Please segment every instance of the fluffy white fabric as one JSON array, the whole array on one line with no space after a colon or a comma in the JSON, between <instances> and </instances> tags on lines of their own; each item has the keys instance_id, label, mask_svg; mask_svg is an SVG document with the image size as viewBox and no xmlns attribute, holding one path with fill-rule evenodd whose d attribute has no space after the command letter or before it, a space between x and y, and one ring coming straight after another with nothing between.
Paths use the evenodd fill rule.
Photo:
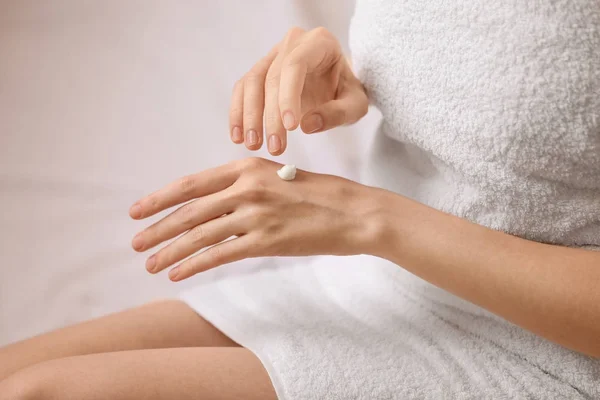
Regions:
<instances>
[{"instance_id":1,"label":"fluffy white fabric","mask_svg":"<svg viewBox=\"0 0 600 400\"><path fill-rule=\"evenodd\" d=\"M416 1L379 1L358 1L351 39L355 66L373 101L384 114L383 132L393 139L377 149L368 179L434 207L490 227L534 240L574 246L600 245L600 7L598 0L506 1L451 2L440 0Z\"/></svg>"}]
</instances>

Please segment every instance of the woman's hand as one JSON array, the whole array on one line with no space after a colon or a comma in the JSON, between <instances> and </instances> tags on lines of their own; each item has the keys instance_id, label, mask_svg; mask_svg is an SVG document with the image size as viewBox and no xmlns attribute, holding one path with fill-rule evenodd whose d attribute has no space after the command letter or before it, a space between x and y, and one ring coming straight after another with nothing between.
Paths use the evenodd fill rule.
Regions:
<instances>
[{"instance_id":1,"label":"woman's hand","mask_svg":"<svg viewBox=\"0 0 600 400\"><path fill-rule=\"evenodd\" d=\"M346 255L366 253L369 231L367 215L372 208L369 204L369 191L373 189L339 177L298 171L294 181L284 181L277 176L276 172L280 165L274 162L258 158L249 158L183 178L140 200L131 207L130 216L135 219L143 219L171 207L190 201L134 237L132 245L136 251L145 251L179 235L184 234L149 258L146 265L149 272L156 273L203 249L207 249L183 262L168 273L171 280L178 281L216 266L247 258L269 256Z\"/></svg>"},{"instance_id":2,"label":"woman's hand","mask_svg":"<svg viewBox=\"0 0 600 400\"><path fill-rule=\"evenodd\" d=\"M295 130L299 124L305 133L321 132L341 125L356 122L366 114L368 109L368 100L362 84L354 75L335 37L324 28L318 28L307 32L299 28L292 28L281 43L275 46L267 56L260 61L241 79L237 82L233 90L230 113L230 132L233 143L245 143L248 149L257 150L263 145L263 116L269 152L274 155L282 154L286 148L287 138L286 130Z\"/></svg>"}]
</instances>

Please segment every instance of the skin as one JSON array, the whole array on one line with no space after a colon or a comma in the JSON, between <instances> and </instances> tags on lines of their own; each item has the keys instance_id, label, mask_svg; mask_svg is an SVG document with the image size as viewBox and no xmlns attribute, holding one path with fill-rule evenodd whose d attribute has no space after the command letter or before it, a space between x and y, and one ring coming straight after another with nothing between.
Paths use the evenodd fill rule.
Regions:
<instances>
[{"instance_id":1,"label":"skin","mask_svg":"<svg viewBox=\"0 0 600 400\"><path fill-rule=\"evenodd\" d=\"M49 361L18 372L12 380L3 383L0 399L12 400L19 399L67 400L73 399L102 400L106 399L123 400L153 399L158 400L195 400L199 399L222 400L246 399L253 400L267 400L276 399L265 372L260 370L261 364L248 350L237 348L224 348L218 349L197 347L193 348L159 349L105 353L72 357ZM34 382L22 387L21 382Z\"/></svg>"},{"instance_id":2,"label":"skin","mask_svg":"<svg viewBox=\"0 0 600 400\"><path fill-rule=\"evenodd\" d=\"M359 248L362 214L370 208L370 200L360 185L334 176L314 174L298 169L294 181L284 181L276 174L279 164L259 158L249 158L183 178L139 201L131 210L131 216L138 219L148 217L173 206L188 202L170 215L136 235L132 243L135 250L146 251L167 240L183 235L151 256L146 263L147 271L156 273L211 245L216 245L185 261L169 271L169 277L176 282L213 267L251 257L278 256L305 256L323 254L347 255L356 253ZM224 240L237 235L235 240Z\"/></svg>"},{"instance_id":3,"label":"skin","mask_svg":"<svg viewBox=\"0 0 600 400\"><path fill-rule=\"evenodd\" d=\"M207 322L181 301L171 300L162 300L121 312L71 326L15 343L0 349L0 381L21 369L42 362L59 358L110 352L177 347L238 347L238 345Z\"/></svg>"},{"instance_id":4,"label":"skin","mask_svg":"<svg viewBox=\"0 0 600 400\"><path fill-rule=\"evenodd\" d=\"M287 131L300 127L306 133L321 132L345 124L355 123L368 112L368 98L361 83L354 75L337 39L323 27L308 31L298 28L292 28L281 42L276 45L266 57L261 60L243 77L235 84L232 95L229 120L231 140L235 143L244 143L249 150L258 150L263 145L265 132L269 152L274 155L283 154L287 144Z\"/></svg>"},{"instance_id":5,"label":"skin","mask_svg":"<svg viewBox=\"0 0 600 400\"><path fill-rule=\"evenodd\" d=\"M153 274L170 268L169 278L176 282L220 265L252 257L368 254L389 260L432 283L556 343L591 356L600 357L600 295L596 289L600 283L600 253L537 243L485 228L425 206L388 191L369 187L338 177L298 170L295 181L284 182L275 175L280 165L257 157L238 161L182 178L133 204L129 216L140 220L174 207L172 213L135 236L131 245L139 252L154 249L145 266ZM81 399L245 398L272 399L277 397L259 360L249 351L238 346L180 302L161 302L24 341L0 350L0 399L76 398ZM363 87L353 74L334 37L322 28L307 32L294 27L274 49L234 86L230 116L230 139L255 151L263 145L265 130L270 154L282 154L286 146L286 130L301 127L304 132L321 132L343 124L355 122L367 113L368 100ZM180 235L178 239L160 249L161 244Z\"/></svg>"},{"instance_id":6,"label":"skin","mask_svg":"<svg viewBox=\"0 0 600 400\"><path fill-rule=\"evenodd\" d=\"M117 400L142 399L156 400L187 399L237 399L242 398L267 400L276 399L270 380L260 361L248 350L241 347L218 330L181 301L164 300L68 327L19 342L0 349L0 400L105 399Z\"/></svg>"}]
</instances>

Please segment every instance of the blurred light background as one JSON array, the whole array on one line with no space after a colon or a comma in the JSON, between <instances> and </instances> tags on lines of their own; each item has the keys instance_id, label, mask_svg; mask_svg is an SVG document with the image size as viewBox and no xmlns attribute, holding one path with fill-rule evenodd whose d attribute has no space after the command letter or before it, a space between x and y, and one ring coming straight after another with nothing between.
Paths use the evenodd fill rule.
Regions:
<instances>
[{"instance_id":1,"label":"blurred light background","mask_svg":"<svg viewBox=\"0 0 600 400\"><path fill-rule=\"evenodd\" d=\"M151 276L144 271L145 255L137 254L130 249L131 236L146 224L131 221L126 212L133 201L178 177L252 154L229 141L227 116L231 86L294 25L309 28L324 26L333 32L347 48L347 31L353 8L352 1L336 0L190 1L102 0L1 0L0 11L0 345L55 328L162 297L171 296L194 284L194 278L179 284L170 283L165 274ZM378 117L373 112L357 125L314 136L291 132L288 152L277 161L293 163L304 169L355 178ZM265 150L254 154L269 157Z\"/></svg>"}]
</instances>

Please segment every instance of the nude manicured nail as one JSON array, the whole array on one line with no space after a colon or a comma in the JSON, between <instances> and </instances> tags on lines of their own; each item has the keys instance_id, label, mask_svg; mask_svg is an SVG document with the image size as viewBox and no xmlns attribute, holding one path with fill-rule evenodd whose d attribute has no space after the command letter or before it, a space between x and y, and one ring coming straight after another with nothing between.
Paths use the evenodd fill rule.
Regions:
<instances>
[{"instance_id":1,"label":"nude manicured nail","mask_svg":"<svg viewBox=\"0 0 600 400\"><path fill-rule=\"evenodd\" d=\"M268 144L268 148L271 153L275 153L280 151L281 149L281 142L280 138L276 135L271 135L269 138Z\"/></svg>"},{"instance_id":2,"label":"nude manicured nail","mask_svg":"<svg viewBox=\"0 0 600 400\"><path fill-rule=\"evenodd\" d=\"M309 117L308 117L305 123L305 128L307 133L311 133L315 132L319 130L323 127L324 121L323 123L323 119L319 114L315 114Z\"/></svg>"},{"instance_id":3,"label":"nude manicured nail","mask_svg":"<svg viewBox=\"0 0 600 400\"><path fill-rule=\"evenodd\" d=\"M240 128L236 126L232 130L231 136L232 134L232 140L235 142L241 142L243 141L243 137L242 132Z\"/></svg>"},{"instance_id":4,"label":"nude manicured nail","mask_svg":"<svg viewBox=\"0 0 600 400\"><path fill-rule=\"evenodd\" d=\"M256 131L254 130L249 130L247 133L246 140L247 144L251 146L256 145L258 142L258 136Z\"/></svg>"},{"instance_id":5,"label":"nude manicured nail","mask_svg":"<svg viewBox=\"0 0 600 400\"><path fill-rule=\"evenodd\" d=\"M177 280L177 276L179 275L179 266L177 266L169 271L168 275L171 280Z\"/></svg>"},{"instance_id":6,"label":"nude manicured nail","mask_svg":"<svg viewBox=\"0 0 600 400\"><path fill-rule=\"evenodd\" d=\"M283 122L284 126L287 130L291 130L295 124L295 120L294 116L290 111L286 111L283 116Z\"/></svg>"}]
</instances>

